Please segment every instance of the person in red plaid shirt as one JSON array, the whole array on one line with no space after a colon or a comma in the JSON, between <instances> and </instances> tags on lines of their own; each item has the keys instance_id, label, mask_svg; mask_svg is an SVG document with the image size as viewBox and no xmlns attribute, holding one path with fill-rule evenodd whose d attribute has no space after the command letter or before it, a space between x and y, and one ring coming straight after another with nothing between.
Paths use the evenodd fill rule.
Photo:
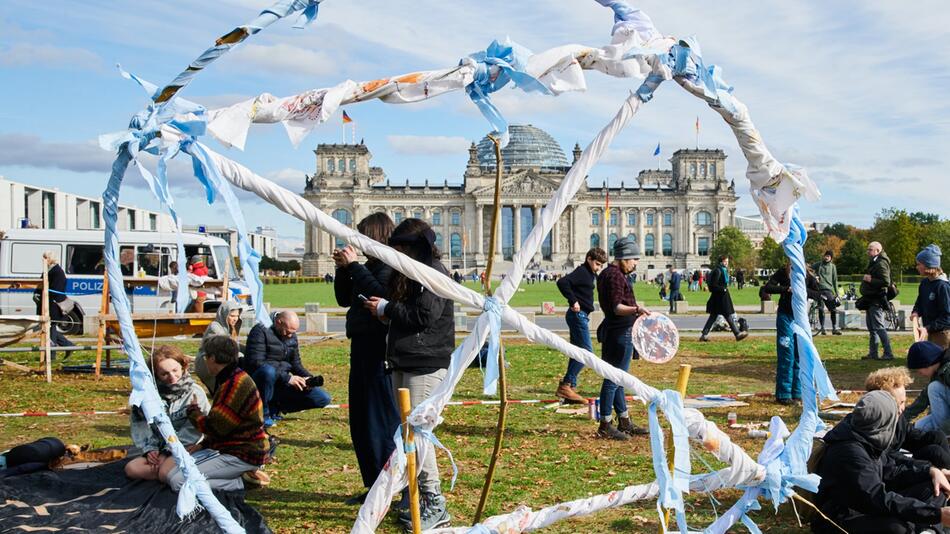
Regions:
<instances>
[{"instance_id":1,"label":"person in red plaid shirt","mask_svg":"<svg viewBox=\"0 0 950 534\"><path fill-rule=\"evenodd\" d=\"M598 330L598 339L602 344L602 359L623 371L627 371L634 353L632 338L632 327L638 315L648 315L650 311L638 305L631 286L627 280L627 275L635 270L640 256L639 245L629 238L623 238L616 241L613 248L614 261L602 270L597 280L599 302L605 317ZM602 385L600 397L600 423L597 435L608 439L627 440L632 435L648 434L647 430L632 424L627 407L623 387L605 379ZM614 428L611 415L614 409L618 414L618 424Z\"/></svg>"}]
</instances>

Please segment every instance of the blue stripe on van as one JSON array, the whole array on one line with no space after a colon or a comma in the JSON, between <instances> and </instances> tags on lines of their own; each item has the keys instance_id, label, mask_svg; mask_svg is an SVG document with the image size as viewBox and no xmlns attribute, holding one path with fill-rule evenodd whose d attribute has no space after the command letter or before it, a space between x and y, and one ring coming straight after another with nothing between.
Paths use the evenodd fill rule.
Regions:
<instances>
[{"instance_id":1,"label":"blue stripe on van","mask_svg":"<svg viewBox=\"0 0 950 534\"><path fill-rule=\"evenodd\" d=\"M97 294L102 294L103 279L73 278L67 278L66 289L66 294L70 296L75 296ZM132 295L151 296L157 294L157 287L153 285L144 285L140 286L133 286ZM0 292L7 293L32 293L34 288L3 288Z\"/></svg>"}]
</instances>

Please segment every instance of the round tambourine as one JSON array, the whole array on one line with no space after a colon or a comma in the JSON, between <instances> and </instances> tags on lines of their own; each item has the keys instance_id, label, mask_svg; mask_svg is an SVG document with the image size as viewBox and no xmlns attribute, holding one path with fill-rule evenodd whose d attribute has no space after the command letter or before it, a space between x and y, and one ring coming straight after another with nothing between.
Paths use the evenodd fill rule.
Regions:
<instances>
[{"instance_id":1,"label":"round tambourine","mask_svg":"<svg viewBox=\"0 0 950 534\"><path fill-rule=\"evenodd\" d=\"M635 348L642 359L652 363L662 364L671 360L677 352L679 344L679 335L676 326L668 316L655 312L648 315L642 315L637 319L632 328L632 340Z\"/></svg>"}]
</instances>

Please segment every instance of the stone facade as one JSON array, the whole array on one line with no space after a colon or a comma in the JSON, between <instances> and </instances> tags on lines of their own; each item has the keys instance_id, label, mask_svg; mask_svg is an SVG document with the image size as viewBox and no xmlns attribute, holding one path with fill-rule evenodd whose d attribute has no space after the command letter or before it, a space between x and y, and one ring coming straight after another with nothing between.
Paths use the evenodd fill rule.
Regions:
<instances>
[{"instance_id":1,"label":"stone facade","mask_svg":"<svg viewBox=\"0 0 950 534\"><path fill-rule=\"evenodd\" d=\"M582 262L589 247L598 245L608 251L616 238L629 235L637 240L643 254L639 271L648 275L671 264L678 268L694 269L709 263L708 251L719 228L734 225L736 197L733 184L725 177L725 154L720 150L680 150L671 156L672 170L643 170L636 177L609 180L609 212L604 215L608 193L604 186L583 185L533 260L533 267L559 272L570 269ZM489 139L471 146L462 184L394 185L385 180L383 169L370 166L371 153L365 145L320 145L315 149L317 169L313 176L308 176L304 196L316 206L352 228L362 218L375 211L385 211L397 222L408 217L421 217L433 225L446 266L467 273L484 268L490 252L490 232L494 198L495 162ZM559 146L545 131L529 126L512 125L510 143L502 152L505 169L502 179L502 223L496 250L496 272L504 272L570 166ZM314 275L333 271L330 254L337 244L332 236L308 225L305 238L304 275ZM580 147L574 145L574 161L581 155Z\"/></svg>"}]
</instances>

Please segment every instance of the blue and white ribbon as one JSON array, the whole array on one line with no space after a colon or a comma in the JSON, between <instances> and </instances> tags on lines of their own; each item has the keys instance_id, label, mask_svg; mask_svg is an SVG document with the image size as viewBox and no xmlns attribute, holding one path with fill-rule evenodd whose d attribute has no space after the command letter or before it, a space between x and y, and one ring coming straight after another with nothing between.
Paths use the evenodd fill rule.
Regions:
<instances>
[{"instance_id":1,"label":"blue and white ribbon","mask_svg":"<svg viewBox=\"0 0 950 534\"><path fill-rule=\"evenodd\" d=\"M681 532L688 532L685 516L683 493L689 491L690 473L691 469L689 453L689 435L684 421L682 399L677 391L665 390L649 404L648 417L653 467L660 488L657 503L657 509L660 516L660 522L664 521L661 507L675 510L677 523ZM663 441L663 431L659 423L657 412L658 407L663 411L671 427L673 447L673 472L669 470L667 455Z\"/></svg>"},{"instance_id":2,"label":"blue and white ribbon","mask_svg":"<svg viewBox=\"0 0 950 534\"><path fill-rule=\"evenodd\" d=\"M497 395L497 383L500 375L498 357L500 349L501 320L502 308L503 304L494 296L487 296L484 300L483 312L487 315L489 322L488 348L486 357L483 390L483 395Z\"/></svg>"}]
</instances>

